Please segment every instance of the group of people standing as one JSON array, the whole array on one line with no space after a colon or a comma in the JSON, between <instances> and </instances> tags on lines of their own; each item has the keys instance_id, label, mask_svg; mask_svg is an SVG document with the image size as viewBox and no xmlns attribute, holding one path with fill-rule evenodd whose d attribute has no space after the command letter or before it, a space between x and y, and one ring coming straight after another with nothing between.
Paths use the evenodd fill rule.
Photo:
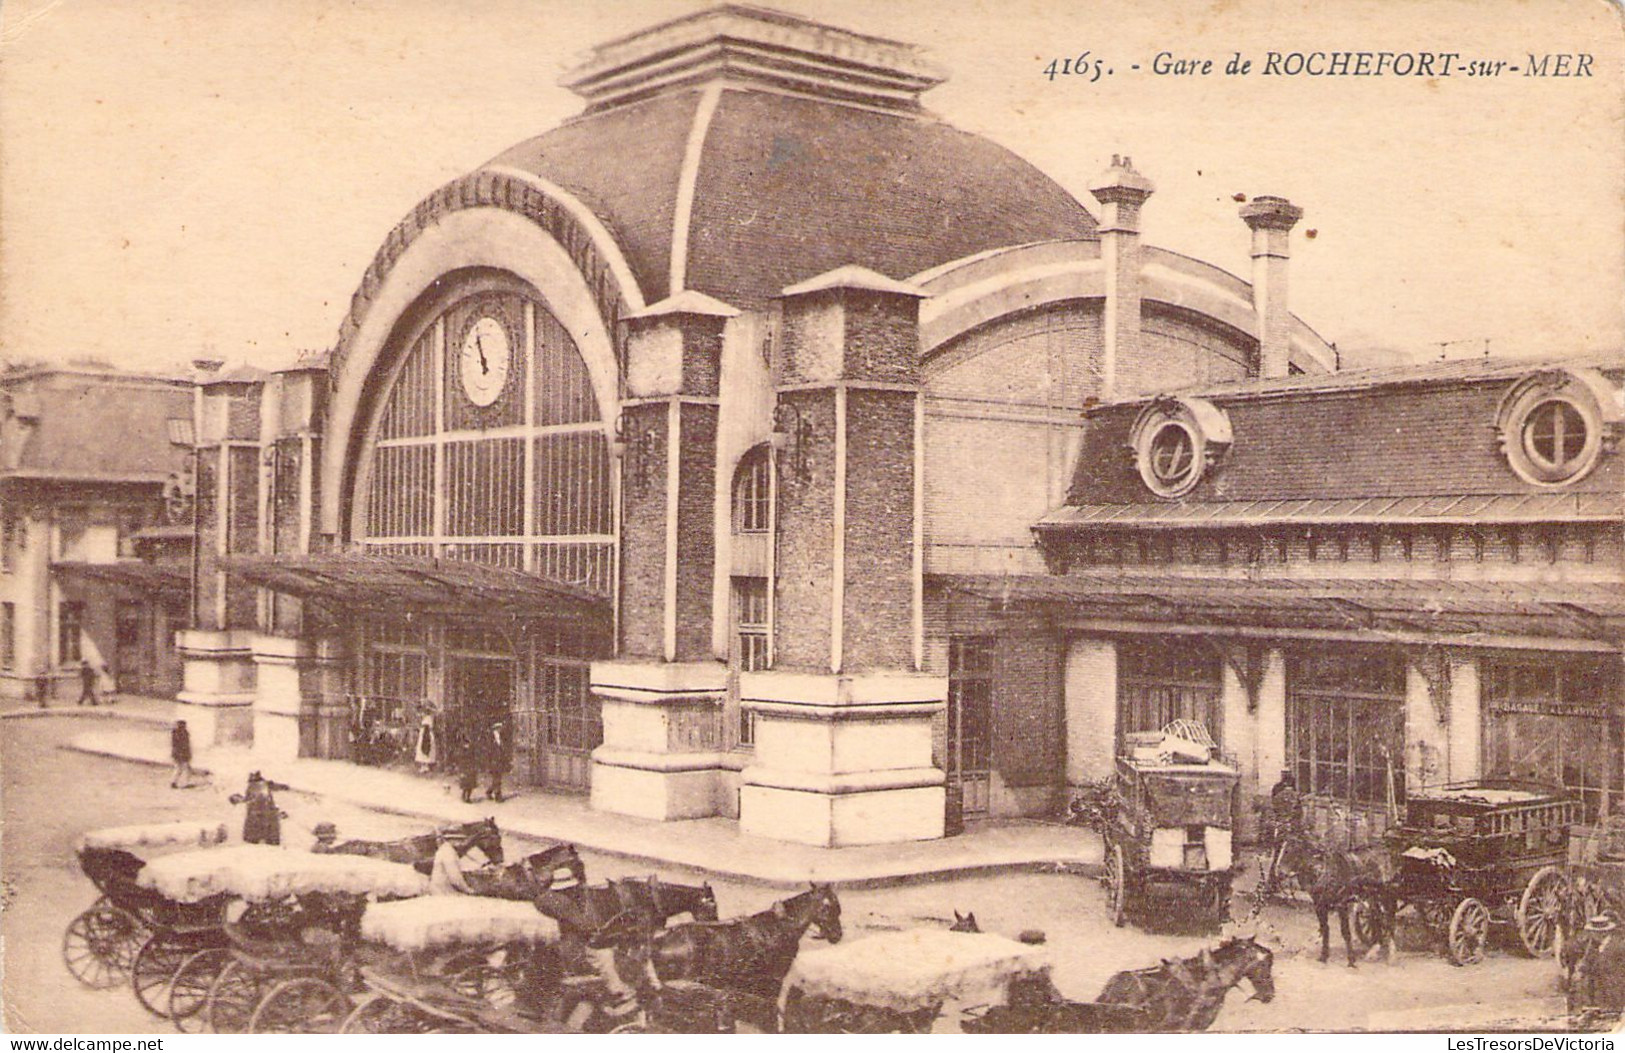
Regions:
<instances>
[{"instance_id":1,"label":"group of people standing","mask_svg":"<svg viewBox=\"0 0 1625 1053\"><path fill-rule=\"evenodd\" d=\"M447 747L447 755L442 762L444 769L457 771L462 801L471 803L482 773L488 776L486 795L489 800L501 803L505 798L503 786L504 779L512 764L513 752L512 734L506 714L471 708L456 714L448 713L442 718L448 725L442 739Z\"/></svg>"}]
</instances>

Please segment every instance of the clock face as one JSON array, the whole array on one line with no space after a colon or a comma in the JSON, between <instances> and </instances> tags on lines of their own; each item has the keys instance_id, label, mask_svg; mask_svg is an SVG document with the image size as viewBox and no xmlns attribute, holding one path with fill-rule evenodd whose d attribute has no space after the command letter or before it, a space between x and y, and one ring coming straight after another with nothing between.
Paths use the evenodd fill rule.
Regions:
<instances>
[{"instance_id":1,"label":"clock face","mask_svg":"<svg viewBox=\"0 0 1625 1053\"><path fill-rule=\"evenodd\" d=\"M460 351L460 377L465 394L474 405L481 407L490 406L498 399L506 386L511 362L511 343L507 327L496 317L485 315L480 317L466 331Z\"/></svg>"}]
</instances>

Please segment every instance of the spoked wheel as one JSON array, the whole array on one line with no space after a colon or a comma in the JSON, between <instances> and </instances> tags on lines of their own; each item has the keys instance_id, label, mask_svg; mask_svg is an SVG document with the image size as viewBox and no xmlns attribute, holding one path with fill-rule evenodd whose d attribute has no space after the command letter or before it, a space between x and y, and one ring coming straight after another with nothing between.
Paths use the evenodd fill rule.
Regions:
<instances>
[{"instance_id":1,"label":"spoked wheel","mask_svg":"<svg viewBox=\"0 0 1625 1053\"><path fill-rule=\"evenodd\" d=\"M364 997L341 1022L339 1032L347 1034L424 1034L439 1026L439 1021L386 996L374 993Z\"/></svg>"},{"instance_id":2,"label":"spoked wheel","mask_svg":"<svg viewBox=\"0 0 1625 1053\"><path fill-rule=\"evenodd\" d=\"M1378 921L1376 905L1364 896L1357 896L1349 901L1349 911L1350 933L1354 939L1357 953L1362 953L1377 945L1381 937Z\"/></svg>"},{"instance_id":3,"label":"spoked wheel","mask_svg":"<svg viewBox=\"0 0 1625 1053\"><path fill-rule=\"evenodd\" d=\"M1121 927L1125 924L1127 895L1126 888L1126 865L1121 845L1114 845L1107 859L1104 880L1106 889L1109 913L1115 926Z\"/></svg>"},{"instance_id":4,"label":"spoked wheel","mask_svg":"<svg viewBox=\"0 0 1625 1053\"><path fill-rule=\"evenodd\" d=\"M230 951L224 948L208 948L191 954L176 971L169 985L167 1015L178 1031L185 1033L196 1033L202 1030L207 1022L203 1011L212 985L225 965L231 961Z\"/></svg>"},{"instance_id":5,"label":"spoked wheel","mask_svg":"<svg viewBox=\"0 0 1625 1053\"><path fill-rule=\"evenodd\" d=\"M308 1034L337 1033L350 1014L351 1003L344 993L335 985L320 977L300 977L282 981L271 988L254 1009L247 1030L254 1034Z\"/></svg>"},{"instance_id":6,"label":"spoked wheel","mask_svg":"<svg viewBox=\"0 0 1625 1053\"><path fill-rule=\"evenodd\" d=\"M1536 872L1526 886L1518 904L1516 915L1519 936L1525 950L1532 957L1549 957L1556 951L1559 928L1567 895L1567 883L1563 874L1556 866L1546 866Z\"/></svg>"},{"instance_id":7,"label":"spoked wheel","mask_svg":"<svg viewBox=\"0 0 1625 1053\"><path fill-rule=\"evenodd\" d=\"M174 934L161 932L152 934L144 943L135 958L131 972L131 984L138 1002L151 1013L161 1017L167 1015L170 986L179 968L196 949L195 943L185 942Z\"/></svg>"},{"instance_id":8,"label":"spoked wheel","mask_svg":"<svg viewBox=\"0 0 1625 1053\"><path fill-rule=\"evenodd\" d=\"M1482 959L1488 935L1490 916L1487 907L1479 900L1469 897L1461 901L1456 908L1449 923L1447 948L1450 961L1459 966L1474 964Z\"/></svg>"},{"instance_id":9,"label":"spoked wheel","mask_svg":"<svg viewBox=\"0 0 1625 1053\"><path fill-rule=\"evenodd\" d=\"M483 963L463 970L450 979L451 986L458 994L497 1009L512 1009L517 1001L518 993L513 979L506 970Z\"/></svg>"},{"instance_id":10,"label":"spoked wheel","mask_svg":"<svg viewBox=\"0 0 1625 1053\"><path fill-rule=\"evenodd\" d=\"M79 982L91 988L104 989L115 986L129 976L136 955L148 932L138 919L115 906L104 897L73 919L64 933L62 952L66 967Z\"/></svg>"},{"instance_id":11,"label":"spoked wheel","mask_svg":"<svg viewBox=\"0 0 1625 1053\"><path fill-rule=\"evenodd\" d=\"M255 1009L264 991L258 976L236 959L226 962L210 988L204 1011L208 1031L218 1034L241 1034L246 1032Z\"/></svg>"}]
</instances>

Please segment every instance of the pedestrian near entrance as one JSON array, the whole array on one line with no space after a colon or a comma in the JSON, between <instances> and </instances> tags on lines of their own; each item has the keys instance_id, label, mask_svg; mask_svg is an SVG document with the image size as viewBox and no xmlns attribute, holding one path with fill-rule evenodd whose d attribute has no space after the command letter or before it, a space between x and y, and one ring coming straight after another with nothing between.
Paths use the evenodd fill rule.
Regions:
<instances>
[{"instance_id":1,"label":"pedestrian near entrance","mask_svg":"<svg viewBox=\"0 0 1625 1053\"><path fill-rule=\"evenodd\" d=\"M231 795L230 804L246 804L246 811L243 832L243 842L249 844L280 845L280 820L288 816L276 806L273 790L288 790L289 786L264 779L260 771L250 773L244 793Z\"/></svg>"},{"instance_id":2,"label":"pedestrian near entrance","mask_svg":"<svg viewBox=\"0 0 1625 1053\"><path fill-rule=\"evenodd\" d=\"M511 767L512 755L511 735L506 720L500 716L490 725L486 764L490 774L490 781L488 795L491 800L499 802L504 800L503 783L504 777Z\"/></svg>"},{"instance_id":3,"label":"pedestrian near entrance","mask_svg":"<svg viewBox=\"0 0 1625 1053\"><path fill-rule=\"evenodd\" d=\"M77 705L89 704L93 707L98 705L96 692L98 677L98 672L89 659L81 659L79 674L81 685L81 692Z\"/></svg>"},{"instance_id":4,"label":"pedestrian near entrance","mask_svg":"<svg viewBox=\"0 0 1625 1053\"><path fill-rule=\"evenodd\" d=\"M171 741L171 758L174 767L171 788L189 788L192 784L192 749L189 731L185 720L177 720L172 728Z\"/></svg>"},{"instance_id":5,"label":"pedestrian near entrance","mask_svg":"<svg viewBox=\"0 0 1625 1053\"><path fill-rule=\"evenodd\" d=\"M459 784L462 802L472 803L472 794L478 783L480 752L470 718L465 714L457 721L454 752L456 768L459 774Z\"/></svg>"}]
</instances>

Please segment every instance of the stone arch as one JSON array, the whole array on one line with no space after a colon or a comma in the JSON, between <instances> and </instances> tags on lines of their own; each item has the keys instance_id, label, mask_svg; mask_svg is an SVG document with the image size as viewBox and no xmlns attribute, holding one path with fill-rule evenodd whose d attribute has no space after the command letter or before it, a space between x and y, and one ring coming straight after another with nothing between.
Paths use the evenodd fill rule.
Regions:
<instances>
[{"instance_id":1,"label":"stone arch","mask_svg":"<svg viewBox=\"0 0 1625 1053\"><path fill-rule=\"evenodd\" d=\"M538 289L549 310L571 334L591 374L603 421L612 422L617 412L623 362L620 319L644 306L642 294L608 232L581 204L539 181L500 171L479 171L446 186L420 204L386 239L356 293L332 357L325 446L321 463L321 532L341 538L349 518L355 460L367 421L362 418L375 373L396 334L397 324L443 275L459 270L489 269L508 273Z\"/></svg>"}]
</instances>

